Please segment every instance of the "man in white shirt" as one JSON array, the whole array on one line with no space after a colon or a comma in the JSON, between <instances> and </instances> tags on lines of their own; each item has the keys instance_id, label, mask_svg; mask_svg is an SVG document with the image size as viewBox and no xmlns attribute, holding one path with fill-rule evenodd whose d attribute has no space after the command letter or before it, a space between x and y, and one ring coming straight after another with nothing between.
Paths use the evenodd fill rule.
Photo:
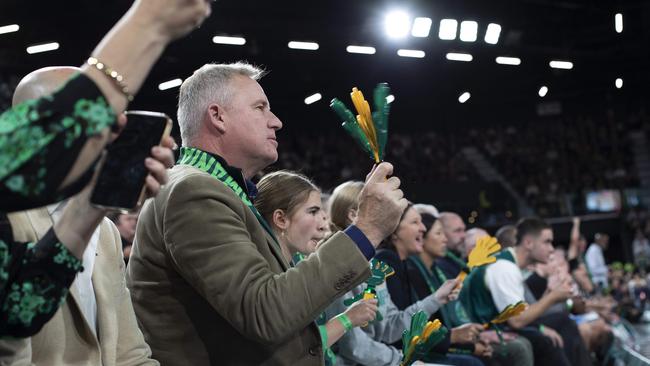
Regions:
<instances>
[{"instance_id":1,"label":"man in white shirt","mask_svg":"<svg viewBox=\"0 0 650 366\"><path fill-rule=\"evenodd\" d=\"M608 270L603 253L603 251L607 249L609 241L609 237L607 234L597 233L594 238L594 243L591 244L588 249L585 256L585 261L592 277L592 281L602 289L608 287Z\"/></svg>"},{"instance_id":2,"label":"man in white shirt","mask_svg":"<svg viewBox=\"0 0 650 366\"><path fill-rule=\"evenodd\" d=\"M474 269L465 281L460 298L472 321L483 323L488 322L510 305L524 300L524 279L522 270L535 263L545 263L554 249L552 228L542 220L534 218L527 218L519 221L517 225L517 245L506 249L496 255L497 259L495 263ZM571 297L571 289L568 284L550 291L536 303L532 304L520 315L508 320L507 325L529 340L533 346L535 365L570 365L562 349L563 342L561 336L554 330L549 327L532 327L533 323L552 305Z\"/></svg>"}]
</instances>

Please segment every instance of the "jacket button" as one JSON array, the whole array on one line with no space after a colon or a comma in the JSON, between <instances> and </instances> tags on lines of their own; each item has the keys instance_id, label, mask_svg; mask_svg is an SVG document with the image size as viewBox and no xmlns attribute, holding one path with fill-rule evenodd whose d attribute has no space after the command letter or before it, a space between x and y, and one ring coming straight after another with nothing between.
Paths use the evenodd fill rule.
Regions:
<instances>
[{"instance_id":1,"label":"jacket button","mask_svg":"<svg viewBox=\"0 0 650 366\"><path fill-rule=\"evenodd\" d=\"M309 354L312 356L319 356L320 352L320 346L314 346L309 349Z\"/></svg>"}]
</instances>

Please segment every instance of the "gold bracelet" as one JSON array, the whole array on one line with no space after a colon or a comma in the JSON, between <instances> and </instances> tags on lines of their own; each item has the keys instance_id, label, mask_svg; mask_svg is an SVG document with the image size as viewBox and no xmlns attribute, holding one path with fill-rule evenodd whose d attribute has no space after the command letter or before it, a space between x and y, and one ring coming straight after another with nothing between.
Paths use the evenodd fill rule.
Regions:
<instances>
[{"instance_id":1,"label":"gold bracelet","mask_svg":"<svg viewBox=\"0 0 650 366\"><path fill-rule=\"evenodd\" d=\"M116 71L112 69L94 57L89 57L87 61L88 65L93 67L100 71L104 74L111 79L116 86L120 89L130 103L134 99L134 95L130 94L128 89L124 81L123 76Z\"/></svg>"}]
</instances>

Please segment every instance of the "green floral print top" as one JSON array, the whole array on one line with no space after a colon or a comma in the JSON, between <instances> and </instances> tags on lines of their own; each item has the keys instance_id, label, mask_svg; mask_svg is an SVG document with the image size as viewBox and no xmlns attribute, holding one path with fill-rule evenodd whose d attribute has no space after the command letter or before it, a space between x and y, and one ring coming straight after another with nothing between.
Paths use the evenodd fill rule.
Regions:
<instances>
[{"instance_id":1,"label":"green floral print top","mask_svg":"<svg viewBox=\"0 0 650 366\"><path fill-rule=\"evenodd\" d=\"M0 211L8 212L38 207L64 199L76 193L85 186L92 174L93 166L83 178L63 191L59 190L61 183L73 165L88 138L98 134L103 130L116 124L116 115L96 85L83 74L76 74L60 89L53 94L37 99L26 101L0 115Z\"/></svg>"},{"instance_id":2,"label":"green floral print top","mask_svg":"<svg viewBox=\"0 0 650 366\"><path fill-rule=\"evenodd\" d=\"M71 254L69 250L60 243L51 228L38 243L17 243L13 241L11 228L5 214L0 214L0 337L28 337L37 333L47 321L49 321L66 298L69 287L82 267L81 261Z\"/></svg>"},{"instance_id":3,"label":"green floral print top","mask_svg":"<svg viewBox=\"0 0 650 366\"><path fill-rule=\"evenodd\" d=\"M73 165L86 141L103 130L116 124L116 116L97 86L82 73L71 77L63 87L51 95L22 103L0 115L0 337L29 337L38 332L46 322L50 320L66 297L70 286L76 275L82 268L81 261L72 255L66 247L62 245L52 229L37 243L18 243L13 238L12 229L5 213L42 206L61 200L77 193L86 185L92 175L94 164L83 177L63 190L59 190L60 185Z\"/></svg>"}]
</instances>

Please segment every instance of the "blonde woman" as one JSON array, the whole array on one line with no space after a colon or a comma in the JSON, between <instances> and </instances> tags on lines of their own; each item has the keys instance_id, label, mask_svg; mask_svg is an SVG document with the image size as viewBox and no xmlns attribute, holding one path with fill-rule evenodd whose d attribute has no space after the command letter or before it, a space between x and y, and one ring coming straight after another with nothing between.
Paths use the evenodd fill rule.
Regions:
<instances>
[{"instance_id":1,"label":"blonde woman","mask_svg":"<svg viewBox=\"0 0 650 366\"><path fill-rule=\"evenodd\" d=\"M400 339L404 329L410 325L411 316L418 311L423 311L429 315L433 314L444 304L448 302L455 283L452 280L435 293L401 311L393 303L385 284L376 288L379 305L379 310L383 316L383 320L374 322L364 328L356 328L351 332L347 333L337 344L337 365L399 365L402 356L401 351L395 347L388 345L394 343ZM342 184L335 188L330 198L330 208L331 228L333 232L340 231L354 221L357 215L359 194L364 186L364 182L350 181ZM343 300L359 294L366 288L363 284L345 295L326 310L328 315L337 313L343 306Z\"/></svg>"},{"instance_id":2,"label":"blonde woman","mask_svg":"<svg viewBox=\"0 0 650 366\"><path fill-rule=\"evenodd\" d=\"M293 265L299 265L300 260L314 252L318 243L325 237L326 228L325 212L321 205L321 191L307 177L290 171L277 171L264 176L257 185L258 191L254 205L267 222L275 235L281 248L285 260ZM353 328L369 322L375 318L377 310L377 300L361 300L328 320L323 312L316 320L320 330L324 350L326 365L333 365L337 358L329 348L347 332Z\"/></svg>"}]
</instances>

